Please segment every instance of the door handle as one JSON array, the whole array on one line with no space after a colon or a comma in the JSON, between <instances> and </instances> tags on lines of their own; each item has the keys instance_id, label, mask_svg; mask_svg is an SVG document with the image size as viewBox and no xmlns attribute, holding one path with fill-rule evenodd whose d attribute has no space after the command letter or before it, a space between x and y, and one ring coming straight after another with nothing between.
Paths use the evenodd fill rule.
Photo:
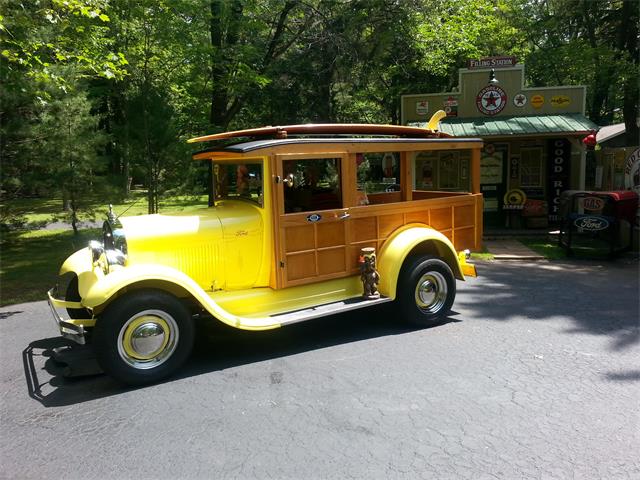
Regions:
<instances>
[{"instance_id":1,"label":"door handle","mask_svg":"<svg viewBox=\"0 0 640 480\"><path fill-rule=\"evenodd\" d=\"M287 185L290 188L294 187L295 179L293 174L291 172L290 174L283 178L282 180L283 184Z\"/></svg>"}]
</instances>

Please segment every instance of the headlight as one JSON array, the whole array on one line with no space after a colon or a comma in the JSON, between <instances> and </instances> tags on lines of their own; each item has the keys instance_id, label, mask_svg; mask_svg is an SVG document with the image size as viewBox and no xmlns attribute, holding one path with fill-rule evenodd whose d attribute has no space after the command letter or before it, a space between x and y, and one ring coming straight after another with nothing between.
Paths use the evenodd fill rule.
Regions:
<instances>
[{"instance_id":1,"label":"headlight","mask_svg":"<svg viewBox=\"0 0 640 480\"><path fill-rule=\"evenodd\" d=\"M105 253L108 265L111 266L117 265L124 266L126 262L126 254L119 250L116 249L112 250L107 250Z\"/></svg>"},{"instance_id":2,"label":"headlight","mask_svg":"<svg viewBox=\"0 0 640 480\"><path fill-rule=\"evenodd\" d=\"M108 274L112 266L125 266L127 257L127 249L126 240L122 229L117 229L113 230L110 222L106 220L103 224L103 242L93 241L89 241L89 248L92 253L92 261L94 266L99 266L105 274Z\"/></svg>"},{"instance_id":3,"label":"headlight","mask_svg":"<svg viewBox=\"0 0 640 480\"><path fill-rule=\"evenodd\" d=\"M113 239L114 249L121 252L126 256L128 254L126 238L123 229L116 229L112 231Z\"/></svg>"},{"instance_id":4,"label":"headlight","mask_svg":"<svg viewBox=\"0 0 640 480\"><path fill-rule=\"evenodd\" d=\"M104 252L104 248L103 244L95 240L91 240L88 245L88 247L92 254L92 263L95 265L100 259Z\"/></svg>"}]
</instances>

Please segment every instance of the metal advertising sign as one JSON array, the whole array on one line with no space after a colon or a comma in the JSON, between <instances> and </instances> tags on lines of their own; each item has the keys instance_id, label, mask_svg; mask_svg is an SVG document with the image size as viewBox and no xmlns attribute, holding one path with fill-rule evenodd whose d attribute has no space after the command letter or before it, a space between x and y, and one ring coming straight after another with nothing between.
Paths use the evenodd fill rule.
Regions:
<instances>
[{"instance_id":1,"label":"metal advertising sign","mask_svg":"<svg viewBox=\"0 0 640 480\"><path fill-rule=\"evenodd\" d=\"M535 108L537 109L542 107L544 103L544 97L545 96L537 94L539 95L533 95L531 98L531 105Z\"/></svg>"},{"instance_id":2,"label":"metal advertising sign","mask_svg":"<svg viewBox=\"0 0 640 480\"><path fill-rule=\"evenodd\" d=\"M569 97L565 95L556 95L551 97L550 103L552 107L560 108L569 106L571 103L571 101Z\"/></svg>"},{"instance_id":3,"label":"metal advertising sign","mask_svg":"<svg viewBox=\"0 0 640 480\"><path fill-rule=\"evenodd\" d=\"M428 114L429 109L429 105L428 101L419 101L417 102L416 103L416 114L419 115L423 116Z\"/></svg>"},{"instance_id":4,"label":"metal advertising sign","mask_svg":"<svg viewBox=\"0 0 640 480\"><path fill-rule=\"evenodd\" d=\"M512 180L516 180L520 178L520 157L515 155L510 158L510 177Z\"/></svg>"},{"instance_id":5,"label":"metal advertising sign","mask_svg":"<svg viewBox=\"0 0 640 480\"><path fill-rule=\"evenodd\" d=\"M582 205L584 209L594 211L600 211L604 208L604 204L605 204L604 200L598 197L586 197L581 199Z\"/></svg>"},{"instance_id":6,"label":"metal advertising sign","mask_svg":"<svg viewBox=\"0 0 640 480\"><path fill-rule=\"evenodd\" d=\"M624 171L625 181L625 187L636 192L640 194L640 148L638 148L628 157L625 163Z\"/></svg>"},{"instance_id":7,"label":"metal advertising sign","mask_svg":"<svg viewBox=\"0 0 640 480\"><path fill-rule=\"evenodd\" d=\"M479 111L486 115L495 115L503 110L507 102L507 96L505 91L497 85L489 85L480 90L476 98L476 104Z\"/></svg>"},{"instance_id":8,"label":"metal advertising sign","mask_svg":"<svg viewBox=\"0 0 640 480\"><path fill-rule=\"evenodd\" d=\"M523 107L527 104L527 99L526 95L522 93L518 93L518 94L514 96L513 102L516 107Z\"/></svg>"},{"instance_id":9,"label":"metal advertising sign","mask_svg":"<svg viewBox=\"0 0 640 480\"><path fill-rule=\"evenodd\" d=\"M444 100L443 104L445 113L449 117L457 117L458 111L458 101L456 97L450 96Z\"/></svg>"},{"instance_id":10,"label":"metal advertising sign","mask_svg":"<svg viewBox=\"0 0 640 480\"><path fill-rule=\"evenodd\" d=\"M570 174L570 163L571 145L567 139L555 139L548 142L548 155L547 159L548 181L547 193L549 206L549 221L556 222L559 220L561 193L569 188Z\"/></svg>"},{"instance_id":11,"label":"metal advertising sign","mask_svg":"<svg viewBox=\"0 0 640 480\"><path fill-rule=\"evenodd\" d=\"M604 230L608 228L610 223L608 219L604 217L600 216L578 216L574 221L574 225L578 228L589 231L597 231Z\"/></svg>"}]
</instances>

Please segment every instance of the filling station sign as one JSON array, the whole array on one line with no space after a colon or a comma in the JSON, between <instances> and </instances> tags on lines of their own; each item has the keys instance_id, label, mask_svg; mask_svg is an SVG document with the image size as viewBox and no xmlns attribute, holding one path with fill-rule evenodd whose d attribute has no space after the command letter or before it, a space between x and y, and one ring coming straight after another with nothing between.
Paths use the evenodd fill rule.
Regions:
<instances>
[{"instance_id":1,"label":"filling station sign","mask_svg":"<svg viewBox=\"0 0 640 480\"><path fill-rule=\"evenodd\" d=\"M489 57L478 59L470 59L468 62L468 68L471 69L494 68L507 68L516 66L517 60L515 56L496 56L494 57Z\"/></svg>"}]
</instances>

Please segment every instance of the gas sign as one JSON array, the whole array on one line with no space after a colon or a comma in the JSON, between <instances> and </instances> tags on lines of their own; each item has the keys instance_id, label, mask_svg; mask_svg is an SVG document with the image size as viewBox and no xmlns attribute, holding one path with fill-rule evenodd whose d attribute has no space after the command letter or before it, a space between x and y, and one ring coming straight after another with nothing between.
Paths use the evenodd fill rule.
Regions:
<instances>
[{"instance_id":1,"label":"gas sign","mask_svg":"<svg viewBox=\"0 0 640 480\"><path fill-rule=\"evenodd\" d=\"M604 200L598 197L586 197L581 199L583 208L587 210L595 211L599 211L603 209L604 205Z\"/></svg>"}]
</instances>

